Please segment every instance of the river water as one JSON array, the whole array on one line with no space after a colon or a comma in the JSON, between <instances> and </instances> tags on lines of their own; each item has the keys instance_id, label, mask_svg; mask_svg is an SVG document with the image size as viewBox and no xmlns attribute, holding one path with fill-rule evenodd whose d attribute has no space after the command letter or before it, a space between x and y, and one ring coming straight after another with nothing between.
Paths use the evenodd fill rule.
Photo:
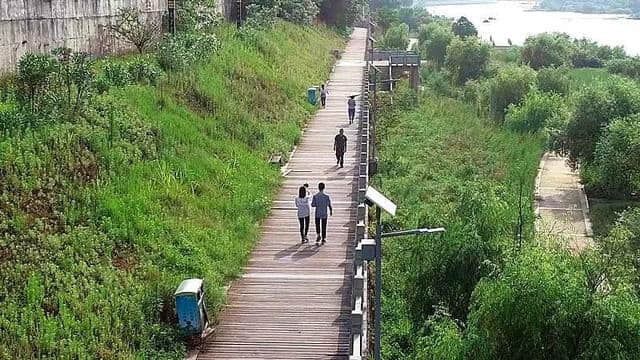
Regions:
<instances>
[{"instance_id":1,"label":"river water","mask_svg":"<svg viewBox=\"0 0 640 360\"><path fill-rule=\"evenodd\" d=\"M425 5L429 13L455 18L466 16L477 27L480 37L488 41L491 37L497 45L507 45L509 38L515 45L521 45L528 36L543 32L564 32L576 38L581 38L585 37L603 44L614 46L621 45L631 55L640 55L640 20L629 19L626 15L606 14L586 14L571 12L535 11L535 2L500 1L471 4L435 5ZM482 22L490 17L495 18L487 23Z\"/></svg>"}]
</instances>

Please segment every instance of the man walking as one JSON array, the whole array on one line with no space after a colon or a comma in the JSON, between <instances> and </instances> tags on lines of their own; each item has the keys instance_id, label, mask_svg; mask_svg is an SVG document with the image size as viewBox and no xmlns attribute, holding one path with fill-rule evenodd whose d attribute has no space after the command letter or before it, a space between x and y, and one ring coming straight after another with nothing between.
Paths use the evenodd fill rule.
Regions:
<instances>
[{"instance_id":1,"label":"man walking","mask_svg":"<svg viewBox=\"0 0 640 360\"><path fill-rule=\"evenodd\" d=\"M326 106L326 101L328 93L328 90L326 89L324 83L323 85L322 83L320 92L321 104L324 109Z\"/></svg>"},{"instance_id":2,"label":"man walking","mask_svg":"<svg viewBox=\"0 0 640 360\"><path fill-rule=\"evenodd\" d=\"M321 240L324 245L326 241L327 225L327 221L328 217L327 210L328 209L331 216L333 211L330 197L324 193L325 184L321 182L318 184L318 188L319 192L314 195L312 201L311 206L315 208L315 225L317 236L316 241L316 245L319 245Z\"/></svg>"},{"instance_id":3,"label":"man walking","mask_svg":"<svg viewBox=\"0 0 640 360\"><path fill-rule=\"evenodd\" d=\"M344 167L344 153L346 152L347 142L347 138L344 134L344 130L340 129L334 140L334 150L336 153L337 164L342 168Z\"/></svg>"},{"instance_id":4,"label":"man walking","mask_svg":"<svg viewBox=\"0 0 640 360\"><path fill-rule=\"evenodd\" d=\"M348 100L348 108L349 124L352 124L354 120L355 115L356 107L355 95L351 95Z\"/></svg>"}]
</instances>

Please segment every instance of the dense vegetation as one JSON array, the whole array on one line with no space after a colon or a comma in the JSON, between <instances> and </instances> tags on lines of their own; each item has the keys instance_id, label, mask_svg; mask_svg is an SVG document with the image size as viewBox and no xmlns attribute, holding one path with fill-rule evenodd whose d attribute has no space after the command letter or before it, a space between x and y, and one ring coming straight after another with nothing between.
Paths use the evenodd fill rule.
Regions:
<instances>
[{"instance_id":1,"label":"dense vegetation","mask_svg":"<svg viewBox=\"0 0 640 360\"><path fill-rule=\"evenodd\" d=\"M568 252L563 242L532 232L532 182L541 153L547 149L569 153L587 147L571 145L578 141L591 145L590 159L578 152L574 157L592 194L632 201L638 192L638 109L640 94L636 81L606 72L618 72L631 77L634 61L621 50L556 34L544 34L528 39L523 47L502 51L492 50L471 34L454 33L452 20L427 16L423 24L418 26L419 50L431 64L423 69L424 92L412 94L405 88L380 101L378 139L381 170L375 182L400 206L397 217L383 219L387 228L398 229L425 226L446 226L448 231L443 236L392 240L385 243L383 274L383 357L391 359L629 359L640 358L640 284L638 260L638 210L628 210L617 221L615 216L596 240L596 245L577 256Z\"/></svg>"},{"instance_id":2,"label":"dense vegetation","mask_svg":"<svg viewBox=\"0 0 640 360\"><path fill-rule=\"evenodd\" d=\"M591 13L628 13L636 15L640 15L640 3L635 0L542 0L539 5L539 7L546 10L561 11L569 11Z\"/></svg>"},{"instance_id":3,"label":"dense vegetation","mask_svg":"<svg viewBox=\"0 0 640 360\"><path fill-rule=\"evenodd\" d=\"M327 29L304 27L271 20L269 27L236 28L218 24L160 39L155 52L124 59L93 60L89 55L60 50L54 55L27 55L21 60L17 74L3 78L0 90L0 298L0 358L24 358L179 359L185 348L175 328L172 294L180 281L193 276L206 279L207 302L213 316L223 303L225 285L240 271L258 235L258 223L267 214L270 200L278 185L281 174L266 161L273 152L287 154L300 137L300 130L314 109L304 101L305 88L324 81L334 61L331 50L343 46L343 39Z\"/></svg>"}]
</instances>

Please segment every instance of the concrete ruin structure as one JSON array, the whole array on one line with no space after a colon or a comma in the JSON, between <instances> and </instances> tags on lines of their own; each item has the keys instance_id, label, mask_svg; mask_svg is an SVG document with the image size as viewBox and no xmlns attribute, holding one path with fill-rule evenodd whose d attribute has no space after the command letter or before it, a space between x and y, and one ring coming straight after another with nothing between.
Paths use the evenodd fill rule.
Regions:
<instances>
[{"instance_id":1,"label":"concrete ruin structure","mask_svg":"<svg viewBox=\"0 0 640 360\"><path fill-rule=\"evenodd\" d=\"M168 0L0 0L0 72L12 71L23 54L30 52L48 52L59 47L68 47L74 50L89 52L96 55L101 55L133 48L115 39L106 26L115 21L115 16L118 10L123 7L136 7L142 10L146 15L161 18L168 11Z\"/></svg>"}]
</instances>

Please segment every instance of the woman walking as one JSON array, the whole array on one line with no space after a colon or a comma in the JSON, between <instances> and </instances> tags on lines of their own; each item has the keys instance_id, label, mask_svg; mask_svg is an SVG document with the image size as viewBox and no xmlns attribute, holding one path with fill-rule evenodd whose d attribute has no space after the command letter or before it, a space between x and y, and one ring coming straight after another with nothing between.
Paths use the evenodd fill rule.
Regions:
<instances>
[{"instance_id":1,"label":"woman walking","mask_svg":"<svg viewBox=\"0 0 640 360\"><path fill-rule=\"evenodd\" d=\"M297 214L300 226L301 243L305 243L308 242L308 234L310 218L310 209L309 198L305 186L299 187L299 192L298 197L295 198L295 203L297 210Z\"/></svg>"}]
</instances>

